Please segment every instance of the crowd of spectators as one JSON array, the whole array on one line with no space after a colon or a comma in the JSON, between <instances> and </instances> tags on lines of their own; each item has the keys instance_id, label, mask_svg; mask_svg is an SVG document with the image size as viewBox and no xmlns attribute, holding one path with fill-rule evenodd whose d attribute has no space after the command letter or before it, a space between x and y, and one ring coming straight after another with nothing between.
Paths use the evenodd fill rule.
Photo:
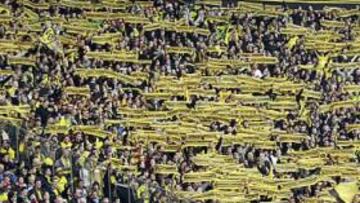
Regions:
<instances>
[{"instance_id":1,"label":"crowd of spectators","mask_svg":"<svg viewBox=\"0 0 360 203\"><path fill-rule=\"evenodd\" d=\"M108 126L103 123L107 119L122 119L118 108L125 107L147 110L164 110L163 100L148 99L119 80L103 77L84 78L74 73L77 68L97 69L107 67L112 70L128 75L138 72L144 72L149 76L135 87L146 93L154 91L154 79L160 76L174 76L180 79L185 74L199 73L204 76L212 74L190 65L200 63L208 58L237 59L245 52L278 58L278 64L253 64L250 69L235 69L217 74L247 75L255 78L284 77L314 85L315 89L323 95L321 101L310 105L310 122L299 121L297 112L289 112L287 119L273 122L273 127L282 130L307 134L309 139L300 144L283 144L276 150L264 150L248 145L223 146L221 138L216 144L215 153L228 155L247 168L257 168L263 175L276 174L272 167L290 150L307 150L319 147L336 147L338 140L360 140L360 130L348 132L345 127L360 121L360 105L325 113L319 112L319 105L360 96L358 90L353 94L342 91L345 84L360 85L360 67L349 69L336 69L327 76L320 72L303 69L302 65L319 64L319 54L317 50L306 49L305 38L302 34L293 47L288 47L290 37L281 33L282 29L292 24L318 31L324 30L320 20L339 21L346 25L342 28L333 30L342 35L336 42L351 42L359 37L353 28L359 26L359 14L338 18L331 9L319 8L314 9L311 5L280 5L277 10L290 15L269 16L252 13L230 12L205 5L198 5L193 2L154 0L151 7L141 7L138 3L128 4L125 12L147 18L151 21L175 21L184 20L184 24L210 30L209 36L183 32L172 32L161 29L145 32L141 24L128 23L121 19L97 21L99 29L95 34L110 33L121 33L122 37L112 43L98 44L93 41L93 34L80 33L74 37L74 45L61 44L61 52L51 49L37 40L29 50L0 55L0 69L15 71L11 76L1 76L3 91L0 97L0 104L16 106L29 105L31 110L15 128L4 128L1 138L0 161L0 202L120 202L124 192L116 185L124 184L137 200L145 202L179 202L173 191L191 191L204 192L213 189L212 183L183 183L182 176L186 173L199 170L191 157L202 152L203 148L192 147L172 153L165 153L157 143L133 143L130 138L133 128L125 125ZM1 5L11 10L12 21L0 23L0 40L22 40L26 42L26 37L18 36L22 29L29 26L18 18L29 8L17 0L1 0ZM92 125L99 126L116 136L101 139L73 131L60 135L44 133L47 126L59 123L63 126ZM138 51L140 60L151 60L151 64L137 64L118 61L108 61L89 58L86 53L90 51L110 52L116 50ZM82 9L52 5L47 9L30 9L41 18L54 17L65 19L87 19ZM207 127L210 131L236 135L240 128L249 128L247 121L239 124L234 119L229 123L215 121ZM288 197L288 202L302 202L303 198L315 196L324 187L329 185L324 183L294 191L292 196ZM226 17L233 28L227 37L219 37L218 28L223 21L208 20L208 16ZM8 59L12 55L37 58L35 67L9 64ZM157 164L176 165L180 177L155 174L154 170ZM57 37L67 34L65 28L58 22L41 23L41 32L35 33L39 38L50 26L55 32ZM337 52L338 56L332 59L334 63L358 63L360 59L357 55L348 58L346 48ZM67 95L64 89L70 86L90 88L90 97ZM193 56L186 54L169 54L165 49L170 46L194 48L197 52ZM123 165L136 165L136 172L129 170L120 170L107 162L111 158L120 159ZM318 171L312 170L293 173L291 178L306 177ZM208 47L225 47L225 52L207 53ZM189 104L194 106L204 98L191 96ZM236 8L235 2L231 2L223 8ZM329 155L328 162L337 162ZM127 146L120 149L115 148L116 145ZM180 96L173 100L186 100ZM30 0L34 3L46 2ZM359 158L353 162L359 163Z\"/></svg>"}]
</instances>

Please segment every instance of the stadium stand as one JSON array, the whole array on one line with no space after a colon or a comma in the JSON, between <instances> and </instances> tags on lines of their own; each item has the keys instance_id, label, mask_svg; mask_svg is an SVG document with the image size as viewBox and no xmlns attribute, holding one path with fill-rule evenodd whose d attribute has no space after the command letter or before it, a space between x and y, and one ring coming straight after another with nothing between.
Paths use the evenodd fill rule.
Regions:
<instances>
[{"instance_id":1,"label":"stadium stand","mask_svg":"<svg viewBox=\"0 0 360 203\"><path fill-rule=\"evenodd\" d=\"M293 203L312 202L335 202L355 203L360 201L360 4L359 0L331 1L305 0L262 0L234 1L204 0L200 1L178 0L133 1L123 0L0 0L0 202L22 203L75 202L169 203L174 202L196 203L289 202Z\"/></svg>"}]
</instances>

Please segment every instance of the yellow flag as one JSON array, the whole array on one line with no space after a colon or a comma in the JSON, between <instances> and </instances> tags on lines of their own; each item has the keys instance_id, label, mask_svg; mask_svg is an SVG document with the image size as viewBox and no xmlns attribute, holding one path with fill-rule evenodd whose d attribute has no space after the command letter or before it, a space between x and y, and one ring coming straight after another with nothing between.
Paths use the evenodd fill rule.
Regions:
<instances>
[{"instance_id":1,"label":"yellow flag","mask_svg":"<svg viewBox=\"0 0 360 203\"><path fill-rule=\"evenodd\" d=\"M351 203L353 200L355 196L359 191L358 187L356 182L349 182L347 183L341 183L335 187L335 190L340 198L342 200L346 203Z\"/></svg>"},{"instance_id":2,"label":"yellow flag","mask_svg":"<svg viewBox=\"0 0 360 203\"><path fill-rule=\"evenodd\" d=\"M55 41L55 33L53 29L52 28L48 28L40 38L40 41L48 46L53 42Z\"/></svg>"},{"instance_id":3,"label":"yellow flag","mask_svg":"<svg viewBox=\"0 0 360 203\"><path fill-rule=\"evenodd\" d=\"M63 51L59 43L57 43L55 36L55 32L52 28L48 28L40 38L40 42L44 44L50 49L52 50L63 54Z\"/></svg>"},{"instance_id":4,"label":"yellow flag","mask_svg":"<svg viewBox=\"0 0 360 203\"><path fill-rule=\"evenodd\" d=\"M62 176L58 182L57 186L57 190L58 189L60 193L64 191L65 190L65 186L66 186L68 182L65 176Z\"/></svg>"},{"instance_id":5,"label":"yellow flag","mask_svg":"<svg viewBox=\"0 0 360 203\"><path fill-rule=\"evenodd\" d=\"M288 49L290 49L291 50L296 44L299 38L298 36L296 36L292 37L288 42L287 45Z\"/></svg>"}]
</instances>

